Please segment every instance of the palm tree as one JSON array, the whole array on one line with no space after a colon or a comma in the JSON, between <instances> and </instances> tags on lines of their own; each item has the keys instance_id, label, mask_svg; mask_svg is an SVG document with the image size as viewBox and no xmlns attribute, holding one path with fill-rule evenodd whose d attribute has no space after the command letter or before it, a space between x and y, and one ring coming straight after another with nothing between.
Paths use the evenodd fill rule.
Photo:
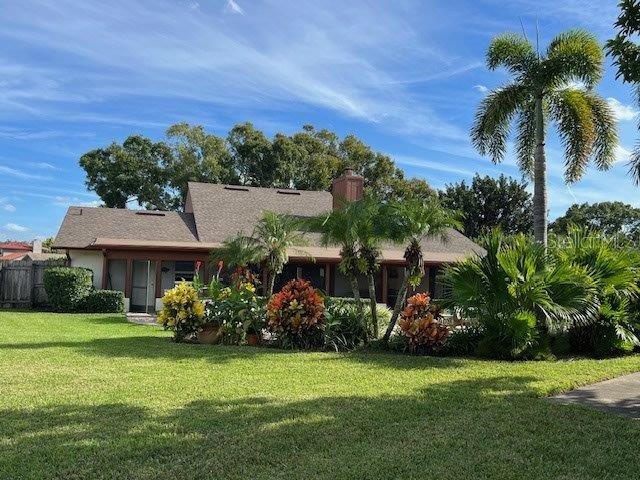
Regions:
<instances>
[{"instance_id":1,"label":"palm tree","mask_svg":"<svg viewBox=\"0 0 640 480\"><path fill-rule=\"evenodd\" d=\"M461 309L465 317L476 320L483 328L483 354L492 356L513 358L518 357L537 342L542 347L546 346L549 327L560 328L570 326L575 322L586 321L594 312L596 287L587 269L570 261L562 261L548 254L543 245L531 241L522 234L512 237L505 237L497 230L492 230L481 242L487 255L470 258L465 261L447 268L444 279L451 292L443 305Z\"/></svg>"},{"instance_id":2,"label":"palm tree","mask_svg":"<svg viewBox=\"0 0 640 480\"><path fill-rule=\"evenodd\" d=\"M431 198L427 200L416 199L389 206L387 217L389 222L388 231L389 238L398 243L407 243L404 255L406 263L405 273L396 300L391 320L383 337L383 343L388 343L390 337L406 297L409 286L415 287L420 284L425 272L422 248L422 241L427 238L439 235L446 239L446 228L451 227L458 227L459 223L453 214L442 207L437 199Z\"/></svg>"},{"instance_id":3,"label":"palm tree","mask_svg":"<svg viewBox=\"0 0 640 480\"><path fill-rule=\"evenodd\" d=\"M272 212L265 212L263 216L254 229L254 237L260 245L265 256L264 261L265 268L267 272L267 284L265 292L268 298L272 295L276 277L282 271L284 266L288 261L288 249L298 245L302 246L306 243L303 234L300 230L300 220L292 216L280 214Z\"/></svg>"},{"instance_id":4,"label":"palm tree","mask_svg":"<svg viewBox=\"0 0 640 480\"><path fill-rule=\"evenodd\" d=\"M606 101L592 90L603 75L603 51L593 34L580 30L571 30L555 37L549 45L545 54L541 55L526 38L516 34L505 34L497 37L491 42L487 54L487 66L491 70L504 66L514 78L510 83L489 93L479 106L471 134L473 144L481 155L490 155L496 164L504 158L511 121L517 116L517 130L516 149L519 166L523 173L534 180L533 213L535 239L547 247L547 172L545 152L546 128L549 120L554 121L565 148L565 180L569 183L580 180L590 160L601 170L609 168L614 160L614 151L617 144L617 136L614 116ZM583 84L584 88L573 86L576 82Z\"/></svg>"},{"instance_id":5,"label":"palm tree","mask_svg":"<svg viewBox=\"0 0 640 480\"><path fill-rule=\"evenodd\" d=\"M389 204L381 203L379 199L366 195L361 201L350 204L348 208L352 210L351 216L354 222L355 234L358 245L358 264L360 272L367 278L372 324L373 336L377 338L379 330L377 311L377 299L375 281L375 277L380 267L381 244L385 240L391 239L389 218L391 213Z\"/></svg>"},{"instance_id":6,"label":"palm tree","mask_svg":"<svg viewBox=\"0 0 640 480\"><path fill-rule=\"evenodd\" d=\"M357 218L357 208L355 203L345 203L341 208L333 210L327 214L323 214L303 220L305 228L310 231L320 233L320 242L324 247L332 245L339 246L341 260L338 267L340 271L349 281L358 310L362 313L363 309L359 291L358 279L361 269L358 253Z\"/></svg>"},{"instance_id":7,"label":"palm tree","mask_svg":"<svg viewBox=\"0 0 640 480\"><path fill-rule=\"evenodd\" d=\"M224 241L221 247L212 251L210 256L213 263L218 262L222 262L231 271L236 271L243 277L247 277L250 265L259 265L265 258L267 253L263 245L256 239L240 232L235 236Z\"/></svg>"}]
</instances>

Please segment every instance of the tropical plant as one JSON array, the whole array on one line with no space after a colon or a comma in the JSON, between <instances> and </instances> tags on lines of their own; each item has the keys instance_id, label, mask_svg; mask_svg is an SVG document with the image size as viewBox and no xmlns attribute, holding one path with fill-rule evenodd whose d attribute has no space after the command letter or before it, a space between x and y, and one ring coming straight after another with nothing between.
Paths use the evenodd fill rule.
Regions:
<instances>
[{"instance_id":1,"label":"tropical plant","mask_svg":"<svg viewBox=\"0 0 640 480\"><path fill-rule=\"evenodd\" d=\"M282 346L287 347L308 348L319 347L323 344L324 314L324 300L317 290L306 280L296 279L287 283L280 292L272 296L267 305L267 328L275 335Z\"/></svg>"},{"instance_id":2,"label":"tropical plant","mask_svg":"<svg viewBox=\"0 0 640 480\"><path fill-rule=\"evenodd\" d=\"M341 259L338 265L338 269L349 281L356 304L361 313L363 309L359 291L358 278L361 268L358 252L358 234L357 227L358 221L357 214L359 207L355 207L355 202L345 203L338 208L331 211L329 213L307 218L302 221L305 229L312 232L320 233L320 241L323 246L335 245L340 247L340 255Z\"/></svg>"},{"instance_id":3,"label":"tropical plant","mask_svg":"<svg viewBox=\"0 0 640 480\"><path fill-rule=\"evenodd\" d=\"M470 258L445 270L444 282L451 294L443 300L444 307L459 308L463 316L478 322L484 333L478 353L492 356L516 358L531 351L535 345L544 350L548 341L548 330L557 331L567 328L575 322L585 321L594 315L597 305L595 296L596 286L584 267L552 257L541 244L533 242L523 235L506 238L495 229L480 242L486 250L486 255Z\"/></svg>"},{"instance_id":4,"label":"tropical plant","mask_svg":"<svg viewBox=\"0 0 640 480\"><path fill-rule=\"evenodd\" d=\"M582 322L571 325L569 336L573 348L581 352L602 356L629 350L636 346L640 345L640 341L636 335L638 330L637 320L631 314L630 302L635 300L640 292L637 281L637 277L640 264L637 253L626 246L620 246L615 239L586 228L572 228L566 237L560 237L553 247L553 252L560 262L573 263L587 270L595 285L598 308L596 314L587 318Z\"/></svg>"},{"instance_id":5,"label":"tropical plant","mask_svg":"<svg viewBox=\"0 0 640 480\"><path fill-rule=\"evenodd\" d=\"M368 329L370 324L367 317L370 313L370 309L366 307L364 316L360 311L354 302L346 301L343 299L328 297L325 300L325 345L337 351L354 349L367 342L369 334Z\"/></svg>"},{"instance_id":6,"label":"tropical plant","mask_svg":"<svg viewBox=\"0 0 640 480\"><path fill-rule=\"evenodd\" d=\"M205 309L204 305L200 300L196 291L191 285L184 281L172 289L168 290L162 298L163 306L157 318L157 322L163 325L164 328L174 330L174 341L182 341L194 334L198 332L205 323Z\"/></svg>"},{"instance_id":7,"label":"tropical plant","mask_svg":"<svg viewBox=\"0 0 640 480\"><path fill-rule=\"evenodd\" d=\"M253 280L253 276L251 272L251 267L258 265L264 260L267 254L263 244L255 238L239 233L233 237L224 241L221 247L212 251L210 256L213 264L217 263L226 266L229 271L233 272L235 280L240 283L246 280Z\"/></svg>"},{"instance_id":8,"label":"tropical plant","mask_svg":"<svg viewBox=\"0 0 640 480\"><path fill-rule=\"evenodd\" d=\"M522 172L533 179L534 187L533 205L534 235L537 241L547 246L547 170L545 152L546 127L550 120L555 122L561 139L565 146L565 180L570 183L579 180L583 175L590 160L600 169L608 169L614 161L617 136L614 116L606 101L592 90L603 75L603 50L593 34L580 30L571 30L555 37L548 46L545 54L541 54L526 38L515 34L501 35L492 40L487 53L487 66L491 70L504 66L514 78L512 82L488 94L479 107L471 133L472 142L481 155L491 155L493 162L500 162L505 156L510 124L517 116L517 159ZM576 81L585 86L573 86Z\"/></svg>"},{"instance_id":9,"label":"tropical plant","mask_svg":"<svg viewBox=\"0 0 640 480\"><path fill-rule=\"evenodd\" d=\"M453 214L442 207L438 199L432 198L425 200L410 200L402 203L390 205L387 211L387 216L389 223L387 233L390 239L398 243L406 243L404 257L406 264L404 276L398 294L391 319L383 337L383 343L387 345L406 297L409 286L415 287L420 284L425 272L422 245L424 239L440 235L443 240L447 240L447 228L459 226L459 223Z\"/></svg>"},{"instance_id":10,"label":"tropical plant","mask_svg":"<svg viewBox=\"0 0 640 480\"><path fill-rule=\"evenodd\" d=\"M251 283L242 283L225 286L217 279L213 279L209 285L208 290L210 298L205 301L205 324L220 328L220 342L230 344L238 344L246 334L253 333L259 334L265 326L265 318L266 314L263 301L256 296L255 286Z\"/></svg>"},{"instance_id":11,"label":"tropical plant","mask_svg":"<svg viewBox=\"0 0 640 480\"><path fill-rule=\"evenodd\" d=\"M270 297L273 293L276 276L282 272L284 266L288 261L288 250L296 246L301 246L307 243L302 232L300 230L300 220L293 216L280 214L272 212L264 212L263 216L257 224L254 231L254 238L259 242L264 258L264 264L267 274L267 282L265 296Z\"/></svg>"},{"instance_id":12,"label":"tropical plant","mask_svg":"<svg viewBox=\"0 0 640 480\"><path fill-rule=\"evenodd\" d=\"M441 349L451 332L449 328L441 323L439 308L430 302L431 299L427 293L418 293L409 298L406 306L402 312L398 325L402 334L406 339L409 350L413 353L419 353L424 354L437 352Z\"/></svg>"}]
</instances>

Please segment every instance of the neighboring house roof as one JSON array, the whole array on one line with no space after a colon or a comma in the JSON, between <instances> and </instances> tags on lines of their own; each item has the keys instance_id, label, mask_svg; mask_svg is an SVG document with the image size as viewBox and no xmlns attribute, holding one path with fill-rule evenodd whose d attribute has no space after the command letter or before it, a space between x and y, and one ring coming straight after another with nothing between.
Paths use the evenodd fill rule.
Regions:
<instances>
[{"instance_id":1,"label":"neighboring house roof","mask_svg":"<svg viewBox=\"0 0 640 480\"><path fill-rule=\"evenodd\" d=\"M54 260L61 260L66 258L66 254L54 253L40 253L28 252L21 260L29 260L37 262L43 261Z\"/></svg>"},{"instance_id":2,"label":"neighboring house roof","mask_svg":"<svg viewBox=\"0 0 640 480\"><path fill-rule=\"evenodd\" d=\"M0 242L0 250L4 250L25 251L31 251L32 249L31 245L25 242L7 241L9 242Z\"/></svg>"},{"instance_id":3,"label":"neighboring house roof","mask_svg":"<svg viewBox=\"0 0 640 480\"><path fill-rule=\"evenodd\" d=\"M97 238L111 238L125 240L198 242L193 215L188 213L170 212L161 212L94 207L69 207L53 245L54 248L87 248L93 246Z\"/></svg>"},{"instance_id":4,"label":"neighboring house roof","mask_svg":"<svg viewBox=\"0 0 640 480\"><path fill-rule=\"evenodd\" d=\"M241 232L249 236L265 210L301 216L314 216L332 210L332 194L324 191L305 191L267 188L232 186L190 182L186 204L187 213L141 211L104 208L70 207L54 242L54 248L97 248L112 249L116 248L182 250L209 250L219 247L223 241ZM485 251L458 231L449 228L445 241L439 237L426 239L422 242L425 262L441 263L459 261L474 253L481 254ZM289 253L292 258L339 259L340 249L335 247L321 247L318 234L309 234L309 246L292 248ZM382 247L382 259L389 261L404 261L404 247L399 245L387 244Z\"/></svg>"},{"instance_id":5,"label":"neighboring house roof","mask_svg":"<svg viewBox=\"0 0 640 480\"><path fill-rule=\"evenodd\" d=\"M1 256L0 257L0 261L13 261L20 260L25 256L25 252L14 252L12 253L8 253Z\"/></svg>"}]
</instances>

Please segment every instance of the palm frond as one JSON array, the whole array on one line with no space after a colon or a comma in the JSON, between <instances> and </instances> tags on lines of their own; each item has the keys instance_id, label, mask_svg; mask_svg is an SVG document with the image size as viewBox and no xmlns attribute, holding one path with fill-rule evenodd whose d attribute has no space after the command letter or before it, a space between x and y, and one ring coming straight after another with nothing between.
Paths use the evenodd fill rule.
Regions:
<instances>
[{"instance_id":1,"label":"palm frond","mask_svg":"<svg viewBox=\"0 0 640 480\"><path fill-rule=\"evenodd\" d=\"M213 262L217 262L222 261L228 269L245 268L251 265L256 265L263 261L267 255L267 253L262 244L256 239L239 232L236 236L224 241L221 247L212 251L210 256Z\"/></svg>"},{"instance_id":2,"label":"palm frond","mask_svg":"<svg viewBox=\"0 0 640 480\"><path fill-rule=\"evenodd\" d=\"M565 180L569 183L579 180L582 176L588 164L596 138L596 128L590 104L583 90L575 88L567 88L556 91L550 96L550 112L557 124L560 138L565 147Z\"/></svg>"},{"instance_id":3,"label":"palm frond","mask_svg":"<svg viewBox=\"0 0 640 480\"><path fill-rule=\"evenodd\" d=\"M582 94L590 106L595 127L595 137L592 154L595 165L601 170L608 170L615 160L615 149L618 144L617 123L613 112L607 101L593 91L584 91Z\"/></svg>"},{"instance_id":4,"label":"palm frond","mask_svg":"<svg viewBox=\"0 0 640 480\"><path fill-rule=\"evenodd\" d=\"M504 158L511 120L519 109L523 106L528 99L527 89L521 84L511 84L489 93L481 103L476 114L471 133L471 139L474 146L481 155L490 155L494 163L499 163Z\"/></svg>"},{"instance_id":5,"label":"palm frond","mask_svg":"<svg viewBox=\"0 0 640 480\"><path fill-rule=\"evenodd\" d=\"M508 33L496 37L491 41L486 58L488 68L493 70L501 66L505 67L510 71L517 74L523 73L536 63L537 57L533 47L527 39L520 35L512 33Z\"/></svg>"},{"instance_id":6,"label":"palm frond","mask_svg":"<svg viewBox=\"0 0 640 480\"><path fill-rule=\"evenodd\" d=\"M548 86L557 87L572 81L579 81L584 83L588 88L592 88L601 80L603 73L604 52L594 35L584 30L574 29L557 35L550 43L547 50L547 57L543 62L543 71L546 79L543 83Z\"/></svg>"},{"instance_id":7,"label":"palm frond","mask_svg":"<svg viewBox=\"0 0 640 480\"><path fill-rule=\"evenodd\" d=\"M533 177L534 153L535 155L536 139L535 132L536 128L535 107L535 102L528 102L519 110L517 124L517 138L516 143L517 161L521 171L525 177L532 179Z\"/></svg>"}]
</instances>

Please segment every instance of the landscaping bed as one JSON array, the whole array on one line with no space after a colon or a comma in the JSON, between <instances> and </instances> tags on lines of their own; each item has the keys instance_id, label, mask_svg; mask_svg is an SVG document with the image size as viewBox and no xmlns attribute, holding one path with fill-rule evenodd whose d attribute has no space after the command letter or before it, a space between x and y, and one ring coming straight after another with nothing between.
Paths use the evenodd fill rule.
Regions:
<instances>
[{"instance_id":1,"label":"landscaping bed","mask_svg":"<svg viewBox=\"0 0 640 480\"><path fill-rule=\"evenodd\" d=\"M181 344L170 341L170 333L158 328L128 324L121 315L104 315L0 312L0 478L107 478L111 479L174 478L473 478L636 478L640 465L636 446L640 433L639 423L582 407L558 405L538 398L640 369L640 359L637 355L601 360L510 362L453 358L437 358L362 351L349 353L307 352L239 346Z\"/></svg>"}]
</instances>

